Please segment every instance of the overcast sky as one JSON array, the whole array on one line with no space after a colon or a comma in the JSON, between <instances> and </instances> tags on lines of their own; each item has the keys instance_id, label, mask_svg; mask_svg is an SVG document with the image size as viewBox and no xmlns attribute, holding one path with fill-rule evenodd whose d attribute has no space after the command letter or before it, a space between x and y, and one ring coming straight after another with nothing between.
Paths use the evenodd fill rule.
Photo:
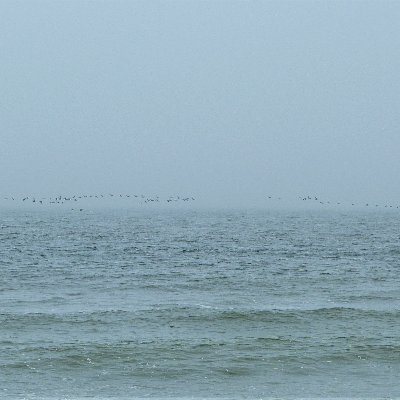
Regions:
<instances>
[{"instance_id":1,"label":"overcast sky","mask_svg":"<svg viewBox=\"0 0 400 400\"><path fill-rule=\"evenodd\" d=\"M0 1L0 194L107 192L174 194L189 194L208 202L228 202L233 198L245 205L260 201L268 194L291 197L309 193L346 200L400 201L400 2L376 1L172 1Z\"/></svg>"}]
</instances>

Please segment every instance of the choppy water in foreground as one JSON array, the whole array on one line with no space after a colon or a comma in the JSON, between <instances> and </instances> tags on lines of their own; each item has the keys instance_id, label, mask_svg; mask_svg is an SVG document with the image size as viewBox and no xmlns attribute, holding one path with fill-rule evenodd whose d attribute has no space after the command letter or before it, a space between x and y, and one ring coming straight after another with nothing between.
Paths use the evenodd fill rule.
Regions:
<instances>
[{"instance_id":1,"label":"choppy water in foreground","mask_svg":"<svg viewBox=\"0 0 400 400\"><path fill-rule=\"evenodd\" d=\"M4 211L0 212L0 398L77 398L192 397L196 398L325 397L400 397L400 213L309 212L192 211L98 211L92 212Z\"/></svg>"}]
</instances>

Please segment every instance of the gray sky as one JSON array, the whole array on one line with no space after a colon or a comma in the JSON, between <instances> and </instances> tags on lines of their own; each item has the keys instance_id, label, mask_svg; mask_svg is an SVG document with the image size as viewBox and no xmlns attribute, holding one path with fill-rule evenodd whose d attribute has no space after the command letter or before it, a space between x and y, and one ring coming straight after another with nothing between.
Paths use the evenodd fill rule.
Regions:
<instances>
[{"instance_id":1,"label":"gray sky","mask_svg":"<svg viewBox=\"0 0 400 400\"><path fill-rule=\"evenodd\" d=\"M310 193L342 200L400 201L400 28L400 2L300 1L293 2L241 1L11 1L0 1L0 194L22 193L137 192L161 194L192 194L209 203L236 201L244 205L260 202L268 194L290 197Z\"/></svg>"}]
</instances>

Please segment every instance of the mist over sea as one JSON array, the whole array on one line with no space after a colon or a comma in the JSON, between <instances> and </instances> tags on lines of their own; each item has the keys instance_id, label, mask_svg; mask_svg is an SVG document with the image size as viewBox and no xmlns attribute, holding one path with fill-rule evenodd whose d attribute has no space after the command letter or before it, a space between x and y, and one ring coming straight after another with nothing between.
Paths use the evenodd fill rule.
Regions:
<instances>
[{"instance_id":1,"label":"mist over sea","mask_svg":"<svg viewBox=\"0 0 400 400\"><path fill-rule=\"evenodd\" d=\"M47 210L0 210L0 399L145 398L400 398L400 213L395 211L304 210L300 211L134 210L85 210L81 211Z\"/></svg>"}]
</instances>

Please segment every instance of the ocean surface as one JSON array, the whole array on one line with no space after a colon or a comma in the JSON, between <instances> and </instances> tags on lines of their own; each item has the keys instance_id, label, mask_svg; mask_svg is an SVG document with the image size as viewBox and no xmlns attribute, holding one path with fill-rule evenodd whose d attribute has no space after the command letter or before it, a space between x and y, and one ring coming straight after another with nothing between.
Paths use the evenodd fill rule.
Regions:
<instances>
[{"instance_id":1,"label":"ocean surface","mask_svg":"<svg viewBox=\"0 0 400 400\"><path fill-rule=\"evenodd\" d=\"M81 212L57 210L0 210L0 399L156 398L400 398L400 212L328 211L247 211L151 210L85 210Z\"/></svg>"}]
</instances>

